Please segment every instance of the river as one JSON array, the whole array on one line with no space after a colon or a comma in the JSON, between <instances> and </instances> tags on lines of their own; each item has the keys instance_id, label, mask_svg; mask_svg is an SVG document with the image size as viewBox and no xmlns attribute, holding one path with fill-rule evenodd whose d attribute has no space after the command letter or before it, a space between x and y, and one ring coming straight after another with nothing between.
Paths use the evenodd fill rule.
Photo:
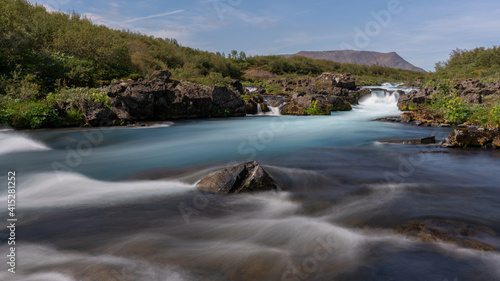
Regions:
<instances>
[{"instance_id":1,"label":"river","mask_svg":"<svg viewBox=\"0 0 500 281\"><path fill-rule=\"evenodd\" d=\"M398 116L397 95L374 92L351 111L334 113L330 116L250 116L239 118L191 120L159 123L149 127L130 128L64 129L25 131L0 130L0 182L7 187L7 171L16 171L16 274L7 273L8 229L1 230L0 280L86 280L437 280L500 280L500 254L463 248L447 243L427 243L396 233L394 227L410 220L424 218L450 219L475 223L500 233L500 155L498 151L445 149L432 145L381 144L376 139L389 138L415 138L433 135L441 141L451 132L451 128L427 128L372 121L376 117ZM194 187L196 182L211 171L256 159L275 180L283 191L225 196L199 192ZM1 218L7 218L7 188L0 190ZM488 244L500 249L500 238L489 237Z\"/></svg>"}]
</instances>

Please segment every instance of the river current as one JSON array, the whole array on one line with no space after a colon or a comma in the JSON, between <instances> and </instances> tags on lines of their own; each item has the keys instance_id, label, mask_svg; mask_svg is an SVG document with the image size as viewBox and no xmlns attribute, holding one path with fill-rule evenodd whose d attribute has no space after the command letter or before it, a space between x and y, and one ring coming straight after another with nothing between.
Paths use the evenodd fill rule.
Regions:
<instances>
[{"instance_id":1,"label":"river current","mask_svg":"<svg viewBox=\"0 0 500 281\"><path fill-rule=\"evenodd\" d=\"M0 130L0 181L4 187L0 192L1 218L7 218L7 172L16 171L16 274L7 272L8 228L0 231L0 280L68 281L73 280L417 280L500 280L500 254L496 251L487 252L463 248L449 243L423 242L394 232L396 226L415 219L432 218L472 222L500 233L500 155L499 151L443 149L435 145L409 145L378 143L377 138L415 138L433 135L440 141L451 132L452 128L425 128L396 123L375 122L374 118L401 115L396 106L397 95L376 91L348 112L336 112L329 116L250 116L239 118L190 120L159 123L149 127L130 128L64 129L27 131ZM224 196L200 192L195 189L195 183L211 171L256 159L272 176L283 191ZM488 244L500 249L500 238L489 237ZM394 90L396 85L385 84L386 89Z\"/></svg>"}]
</instances>

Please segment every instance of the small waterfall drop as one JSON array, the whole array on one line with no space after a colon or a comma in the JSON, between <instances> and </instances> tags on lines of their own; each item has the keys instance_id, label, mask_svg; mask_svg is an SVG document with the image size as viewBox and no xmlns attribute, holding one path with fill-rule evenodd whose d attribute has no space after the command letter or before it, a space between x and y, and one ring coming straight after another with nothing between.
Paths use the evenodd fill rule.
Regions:
<instances>
[{"instance_id":1,"label":"small waterfall drop","mask_svg":"<svg viewBox=\"0 0 500 281\"><path fill-rule=\"evenodd\" d=\"M257 115L264 115L263 110L262 112L262 108L259 102L257 105Z\"/></svg>"}]
</instances>

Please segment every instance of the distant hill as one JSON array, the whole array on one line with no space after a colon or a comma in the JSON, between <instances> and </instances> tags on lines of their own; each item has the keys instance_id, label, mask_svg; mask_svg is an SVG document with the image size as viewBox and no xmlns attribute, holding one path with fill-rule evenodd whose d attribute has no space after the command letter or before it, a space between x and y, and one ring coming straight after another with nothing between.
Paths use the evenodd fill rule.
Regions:
<instances>
[{"instance_id":1,"label":"distant hill","mask_svg":"<svg viewBox=\"0 0 500 281\"><path fill-rule=\"evenodd\" d=\"M415 66L405 60L395 52L385 53L366 51L340 50L342 51L302 51L296 54L284 55L285 57L302 56L314 59L323 59L343 63L348 63L366 65L377 65L400 69L410 70L414 71L427 72L423 69Z\"/></svg>"}]
</instances>

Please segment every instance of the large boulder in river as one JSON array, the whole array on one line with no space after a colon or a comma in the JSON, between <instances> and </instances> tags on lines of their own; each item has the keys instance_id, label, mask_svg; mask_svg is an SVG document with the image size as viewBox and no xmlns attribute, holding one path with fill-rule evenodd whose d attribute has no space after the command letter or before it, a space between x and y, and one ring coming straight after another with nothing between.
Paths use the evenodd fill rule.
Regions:
<instances>
[{"instance_id":1,"label":"large boulder in river","mask_svg":"<svg viewBox=\"0 0 500 281\"><path fill-rule=\"evenodd\" d=\"M442 147L459 147L463 148L468 147L480 147L491 148L500 147L500 128L494 128L496 129L482 130L476 130L458 129L453 131L449 135L441 144Z\"/></svg>"},{"instance_id":2,"label":"large boulder in river","mask_svg":"<svg viewBox=\"0 0 500 281\"><path fill-rule=\"evenodd\" d=\"M258 162L253 161L217 171L210 174L202 179L197 185L198 189L215 193L222 194L262 191L277 190L277 186L267 172L260 166Z\"/></svg>"}]
</instances>

